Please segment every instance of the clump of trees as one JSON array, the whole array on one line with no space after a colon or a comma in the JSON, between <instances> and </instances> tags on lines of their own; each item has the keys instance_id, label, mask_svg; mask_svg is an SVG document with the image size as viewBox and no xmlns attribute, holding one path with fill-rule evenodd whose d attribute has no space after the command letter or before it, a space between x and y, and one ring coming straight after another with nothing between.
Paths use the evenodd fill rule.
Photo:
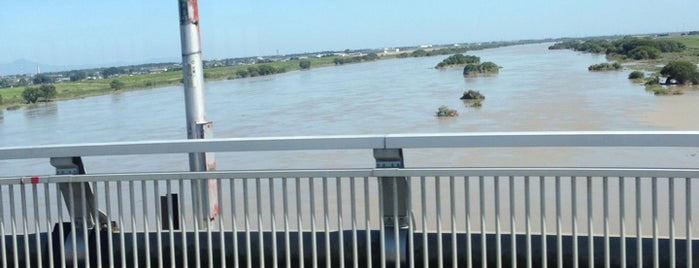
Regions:
<instances>
[{"instance_id":1,"label":"clump of trees","mask_svg":"<svg viewBox=\"0 0 699 268\"><path fill-rule=\"evenodd\" d=\"M645 76L645 74L643 72L639 71L634 71L629 74L628 79L635 80L639 80L644 78Z\"/></svg>"},{"instance_id":2,"label":"clump of trees","mask_svg":"<svg viewBox=\"0 0 699 268\"><path fill-rule=\"evenodd\" d=\"M110 82L110 88L115 91L117 91L123 89L125 85L124 82L123 82L119 80L115 79Z\"/></svg>"},{"instance_id":3,"label":"clump of trees","mask_svg":"<svg viewBox=\"0 0 699 268\"><path fill-rule=\"evenodd\" d=\"M50 84L45 84L38 87L28 87L22 92L22 96L24 100L25 100L27 104L31 103L35 103L41 101L50 101L56 96L57 92L55 86Z\"/></svg>"},{"instance_id":4,"label":"clump of trees","mask_svg":"<svg viewBox=\"0 0 699 268\"><path fill-rule=\"evenodd\" d=\"M499 72L499 66L492 62L484 62L480 64L468 64L464 67L463 74L465 76L482 74L486 74L495 73Z\"/></svg>"},{"instance_id":5,"label":"clump of trees","mask_svg":"<svg viewBox=\"0 0 699 268\"><path fill-rule=\"evenodd\" d=\"M456 110L448 108L448 107L443 105L439 107L437 112L436 115L438 117L453 117L458 116L458 112Z\"/></svg>"},{"instance_id":6,"label":"clump of trees","mask_svg":"<svg viewBox=\"0 0 699 268\"><path fill-rule=\"evenodd\" d=\"M557 43L549 47L549 49L571 49L577 51L593 53L603 53L609 55L619 55L624 58L639 60L646 59L655 59L661 57L661 53L676 52L680 52L686 50L686 45L674 40L646 38L628 37L612 41L601 39L595 39L583 41L577 40L571 40Z\"/></svg>"},{"instance_id":7,"label":"clump of trees","mask_svg":"<svg viewBox=\"0 0 699 268\"><path fill-rule=\"evenodd\" d=\"M662 68L660 74L666 77L668 82L673 80L680 84L699 84L699 72L696 64L686 61L672 61Z\"/></svg>"},{"instance_id":8,"label":"clump of trees","mask_svg":"<svg viewBox=\"0 0 699 268\"><path fill-rule=\"evenodd\" d=\"M478 91L473 90L469 90L465 92L464 92L461 98L459 99L464 100L481 100L485 99L484 95L482 94Z\"/></svg>"},{"instance_id":9,"label":"clump of trees","mask_svg":"<svg viewBox=\"0 0 699 268\"><path fill-rule=\"evenodd\" d=\"M479 64L481 59L479 57L471 55L455 54L451 56L450 56L439 63L437 65L435 68L440 69L438 68L443 68L451 66L469 64Z\"/></svg>"},{"instance_id":10,"label":"clump of trees","mask_svg":"<svg viewBox=\"0 0 699 268\"><path fill-rule=\"evenodd\" d=\"M363 56L345 57L339 57L334 59L333 62L336 65L340 65L353 63L357 63L367 61L374 61L379 59L379 56L375 53L370 53L368 54Z\"/></svg>"},{"instance_id":11,"label":"clump of trees","mask_svg":"<svg viewBox=\"0 0 699 268\"><path fill-rule=\"evenodd\" d=\"M588 67L588 70L591 71L607 71L618 70L622 69L622 68L621 64L615 62L611 64L609 63L605 63L595 64Z\"/></svg>"},{"instance_id":12,"label":"clump of trees","mask_svg":"<svg viewBox=\"0 0 699 268\"><path fill-rule=\"evenodd\" d=\"M275 68L274 66L267 64L261 64L259 65L253 65L249 66L245 69L241 69L236 72L237 77L240 78L253 77L270 75L280 73L286 72L286 69L282 68Z\"/></svg>"},{"instance_id":13,"label":"clump of trees","mask_svg":"<svg viewBox=\"0 0 699 268\"><path fill-rule=\"evenodd\" d=\"M299 68L303 70L305 70L310 69L311 65L311 61L309 60L300 60L299 63Z\"/></svg>"},{"instance_id":14,"label":"clump of trees","mask_svg":"<svg viewBox=\"0 0 699 268\"><path fill-rule=\"evenodd\" d=\"M398 58L417 57L425 57L441 55L457 54L461 54L467 51L467 47L451 47L449 48L443 48L431 50L428 51L423 49L418 49L410 53L402 53L397 55Z\"/></svg>"},{"instance_id":15,"label":"clump of trees","mask_svg":"<svg viewBox=\"0 0 699 268\"><path fill-rule=\"evenodd\" d=\"M54 82L54 79L51 77L45 74L36 74L33 78L32 80L33 84L37 85L42 84L50 84Z\"/></svg>"}]
</instances>

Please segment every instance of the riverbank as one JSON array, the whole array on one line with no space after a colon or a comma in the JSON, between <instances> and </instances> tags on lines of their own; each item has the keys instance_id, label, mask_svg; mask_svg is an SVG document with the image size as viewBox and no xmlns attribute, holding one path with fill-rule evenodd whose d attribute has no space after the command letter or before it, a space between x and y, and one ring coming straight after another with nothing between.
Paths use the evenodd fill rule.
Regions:
<instances>
[{"instance_id":1,"label":"riverbank","mask_svg":"<svg viewBox=\"0 0 699 268\"><path fill-rule=\"evenodd\" d=\"M181 84L182 78L182 72L178 70L154 74L146 74L103 79L56 83L55 85L57 93L53 101L83 98L93 96L110 94L117 92L111 88L110 83L114 80L118 80L124 84L119 92L149 89ZM327 57L299 59L247 65L208 68L204 69L204 77L206 81L213 81L237 79L247 77L240 74L248 70L252 66L269 65L280 73L301 70L299 63L303 61L310 61L311 69L338 65L337 59L348 58L340 56ZM684 52L663 53L663 58L656 60L628 61L623 65L630 69L657 72L669 61L679 59L688 60L692 62L699 62L699 36L677 36L673 37L663 37L681 42L688 47ZM12 88L0 89L1 100L0 109L17 109L26 104L22 96L25 87ZM397 52L382 53L378 54L376 60L413 57L414 52L423 49L416 49ZM473 50L522 44L527 42L504 42L493 44L484 43L467 49ZM436 51L442 49L454 49L452 48L429 48L424 51ZM552 40L542 40L539 42L549 42Z\"/></svg>"}]
</instances>

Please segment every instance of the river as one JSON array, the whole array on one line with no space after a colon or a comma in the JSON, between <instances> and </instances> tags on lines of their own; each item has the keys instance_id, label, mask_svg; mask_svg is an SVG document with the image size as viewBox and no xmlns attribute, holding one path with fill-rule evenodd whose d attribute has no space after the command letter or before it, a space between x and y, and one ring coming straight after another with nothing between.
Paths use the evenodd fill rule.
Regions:
<instances>
[{"instance_id":1,"label":"river","mask_svg":"<svg viewBox=\"0 0 699 268\"><path fill-rule=\"evenodd\" d=\"M432 68L446 56L384 60L380 61L291 72L272 76L206 83L207 115L214 123L215 137L247 137L372 134L513 131L638 130L698 130L699 123L690 116L699 112L696 105L699 95L691 91L682 96L657 97L627 79L629 71L589 72L587 66L605 61L604 56L563 50L547 50L548 44L534 44L468 52L503 67L498 75L463 78L460 68L437 70ZM181 85L34 105L0 113L0 147L149 140L182 139L186 137L183 95ZM610 150L572 149L543 150L539 149L488 150L472 149L465 153L453 154L427 150L406 155L407 166L510 165L567 165L608 166L627 164L638 166L696 166L696 149L664 150L665 158L657 159L657 150L619 149ZM218 154L219 169L300 168L327 167L369 167L373 165L370 153L349 151L338 155L327 152L306 152L301 157L295 152ZM155 168L163 170L186 170L186 156L160 156L148 158L118 157L94 157L85 159L89 172L144 171ZM50 174L52 170L46 159L0 162L0 176ZM479 90L486 98L481 108L470 108L458 98L467 89ZM461 116L453 118L437 118L434 113L441 104L457 109Z\"/></svg>"},{"instance_id":2,"label":"river","mask_svg":"<svg viewBox=\"0 0 699 268\"><path fill-rule=\"evenodd\" d=\"M464 78L460 68L437 70L432 68L446 56L386 60L292 72L271 76L206 83L207 112L214 125L215 136L221 138L246 137L337 135L367 134L540 131L643 130L699 130L699 121L691 116L699 114L699 93L690 90L681 96L654 96L626 78L630 71L588 72L587 66L605 61L604 56L563 50L547 51L548 44L534 44L468 52L504 67L497 75ZM173 86L27 106L13 111L0 111L0 147L128 141L182 139L186 137L184 104L182 86ZM537 148L527 149L405 150L406 166L570 166L697 167L697 148L670 149L666 148L644 149L631 148L583 149ZM335 152L314 151L304 152L217 153L218 169L315 168L339 168L374 167L371 151L347 151ZM160 155L144 157L85 157L84 162L89 173L133 171L167 171L188 170L186 155ZM0 177L52 174L53 170L46 158L14 161L0 161ZM481 108L470 107L458 98L468 89L478 90L486 96ZM434 113L441 104L457 109L460 116L452 118L437 118ZM537 193L533 193L532 203L538 204ZM492 181L485 186L491 193Z\"/></svg>"}]
</instances>

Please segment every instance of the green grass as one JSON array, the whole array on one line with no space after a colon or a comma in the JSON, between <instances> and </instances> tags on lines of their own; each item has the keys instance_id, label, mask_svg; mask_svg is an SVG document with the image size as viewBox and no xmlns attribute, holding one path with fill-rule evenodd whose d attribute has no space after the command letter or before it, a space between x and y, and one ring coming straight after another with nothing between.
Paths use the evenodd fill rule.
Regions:
<instances>
[{"instance_id":1,"label":"green grass","mask_svg":"<svg viewBox=\"0 0 699 268\"><path fill-rule=\"evenodd\" d=\"M110 94L114 92L110 86L110 82L115 79L124 83L124 87L119 91L125 91L138 90L173 85L180 85L183 78L181 71L171 71L157 74L150 74L127 76L105 79L70 82L56 83L57 94L55 100L60 100L82 98L92 96ZM207 81L234 79L238 78L236 72L239 70L246 69L251 65L239 65L241 66L217 67L204 69L205 77ZM6 107L10 108L25 104L22 93L26 87L17 87L13 88L0 89L3 102L0 107ZM300 70L299 63L300 60L288 60L290 61L265 63L264 64L272 66L276 69L282 69L286 72L291 71ZM311 68L316 68L328 66L333 66L335 57L325 57L321 58L308 58L311 63Z\"/></svg>"}]
</instances>

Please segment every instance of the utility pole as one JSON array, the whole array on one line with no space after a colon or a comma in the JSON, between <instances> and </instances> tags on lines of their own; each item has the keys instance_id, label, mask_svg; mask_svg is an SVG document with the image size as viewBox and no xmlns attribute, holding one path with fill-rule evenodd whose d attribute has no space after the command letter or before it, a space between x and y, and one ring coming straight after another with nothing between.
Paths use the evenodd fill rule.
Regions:
<instances>
[{"instance_id":1,"label":"utility pole","mask_svg":"<svg viewBox=\"0 0 699 268\"><path fill-rule=\"evenodd\" d=\"M198 8L197 0L179 0L180 29L182 56L184 89L188 139L200 139L213 138L213 123L206 120L205 111L204 83ZM195 207L194 209L198 227L203 227L213 221L218 214L217 193L217 185L214 179L192 181L192 197ZM190 171L197 172L215 170L216 166L213 153L189 153L189 160Z\"/></svg>"}]
</instances>

